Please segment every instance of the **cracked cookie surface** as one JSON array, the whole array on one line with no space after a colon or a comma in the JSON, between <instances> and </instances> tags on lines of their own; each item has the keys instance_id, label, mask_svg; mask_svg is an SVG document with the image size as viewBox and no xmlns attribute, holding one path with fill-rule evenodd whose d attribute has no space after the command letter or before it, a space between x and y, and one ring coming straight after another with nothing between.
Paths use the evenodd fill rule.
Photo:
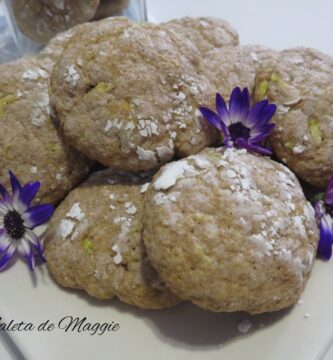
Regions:
<instances>
[{"instance_id":1,"label":"cracked cookie surface","mask_svg":"<svg viewBox=\"0 0 333 360\"><path fill-rule=\"evenodd\" d=\"M143 171L158 168L176 155L181 157L198 152L208 145L215 143L218 134L203 119L197 108L200 105L214 100L215 90L206 78L198 74L197 67L200 57L191 43L173 33L152 24L132 23L124 18L110 18L94 24L90 27L90 31L77 31L70 41L52 74L50 90L52 103L66 136L73 145L88 156L115 170L134 171Z\"/></svg>"},{"instance_id":2,"label":"cracked cookie surface","mask_svg":"<svg viewBox=\"0 0 333 360\"><path fill-rule=\"evenodd\" d=\"M333 58L318 51L307 48L295 48L282 51L277 59L259 70L256 81L255 99L260 101L264 96L277 105L277 112L273 121L277 124L270 138L270 142L277 157L287 164L299 177L317 187L325 187L333 171Z\"/></svg>"},{"instance_id":3,"label":"cracked cookie surface","mask_svg":"<svg viewBox=\"0 0 333 360\"><path fill-rule=\"evenodd\" d=\"M109 170L105 170L93 174L88 180L70 193L57 209L49 224L45 238L46 242L45 253L49 270L59 284L66 287L82 289L92 296L103 300L110 299L115 295L125 302L142 308L153 309L169 307L177 304L180 300L169 291L150 264L145 251L142 236L143 196L148 187L150 179L129 174L116 174Z\"/></svg>"},{"instance_id":4,"label":"cracked cookie surface","mask_svg":"<svg viewBox=\"0 0 333 360\"><path fill-rule=\"evenodd\" d=\"M2 135L0 141L0 182L8 186L8 171L12 170L22 183L34 181L40 181L42 185L35 201L55 203L61 199L81 180L88 174L91 161L71 146L67 142L51 120L48 90L50 72L53 66L53 61L47 58L41 60L33 58L23 58L14 62L1 65L0 92L0 120Z\"/></svg>"},{"instance_id":5,"label":"cracked cookie surface","mask_svg":"<svg viewBox=\"0 0 333 360\"><path fill-rule=\"evenodd\" d=\"M231 148L232 149L206 149L201 153L166 165L155 175L145 197L144 239L149 258L171 290L183 299L188 300L203 308L214 311L245 311L253 314L278 310L295 304L299 298L310 274L315 258L318 239L318 230L315 219L314 209L305 198L301 187L295 175L286 167L267 158Z\"/></svg>"}]
</instances>

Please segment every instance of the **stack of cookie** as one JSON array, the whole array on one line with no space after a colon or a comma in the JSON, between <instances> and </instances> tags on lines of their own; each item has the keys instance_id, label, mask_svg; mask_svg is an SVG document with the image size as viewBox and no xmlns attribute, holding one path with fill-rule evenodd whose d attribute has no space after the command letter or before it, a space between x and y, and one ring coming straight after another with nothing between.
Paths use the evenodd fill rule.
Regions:
<instances>
[{"instance_id":1,"label":"stack of cookie","mask_svg":"<svg viewBox=\"0 0 333 360\"><path fill-rule=\"evenodd\" d=\"M7 132L2 139L3 162L1 181L10 168L24 181L41 179L44 190L39 200L58 202L86 176L94 161L107 168L95 172L60 203L49 225L45 240L47 264L56 281L63 286L80 289L99 299L109 299L115 296L127 303L148 309L166 308L186 299L211 311L246 311L253 313L278 310L297 303L314 264L318 238L318 232L313 209L306 199L295 175L284 165L242 150L210 148L221 144L221 135L204 120L198 110L199 105L212 105L217 90L227 98L234 86L247 87L256 99L268 97L278 104L277 127L270 140L277 156L302 178L315 185L324 186L333 170L331 154L333 137L332 108L329 95L333 72L332 59L313 50L299 48L279 53L261 46L238 46L238 34L225 21L208 18L186 18L159 25L135 23L122 17L80 25L56 38L35 58L27 58L3 67L4 76L0 92L0 118Z\"/></svg>"}]
</instances>

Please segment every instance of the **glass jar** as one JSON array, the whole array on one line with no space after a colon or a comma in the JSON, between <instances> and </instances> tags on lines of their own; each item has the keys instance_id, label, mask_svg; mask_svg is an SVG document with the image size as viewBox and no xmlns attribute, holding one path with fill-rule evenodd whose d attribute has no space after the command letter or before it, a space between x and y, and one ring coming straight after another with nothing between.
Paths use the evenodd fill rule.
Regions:
<instances>
[{"instance_id":1,"label":"glass jar","mask_svg":"<svg viewBox=\"0 0 333 360\"><path fill-rule=\"evenodd\" d=\"M7 23L19 51L22 55L34 53L38 51L52 38L58 33L62 32L78 24L111 16L125 16L138 21L146 21L147 16L145 0L41 0L4 0L5 4L5 15L7 19Z\"/></svg>"}]
</instances>

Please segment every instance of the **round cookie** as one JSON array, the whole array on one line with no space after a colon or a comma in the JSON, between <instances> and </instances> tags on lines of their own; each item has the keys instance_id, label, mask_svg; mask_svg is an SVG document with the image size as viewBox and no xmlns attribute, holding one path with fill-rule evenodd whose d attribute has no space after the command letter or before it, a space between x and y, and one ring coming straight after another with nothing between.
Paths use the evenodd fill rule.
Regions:
<instances>
[{"instance_id":1,"label":"round cookie","mask_svg":"<svg viewBox=\"0 0 333 360\"><path fill-rule=\"evenodd\" d=\"M232 149L206 149L199 154L165 165L154 177L145 198L144 240L150 260L172 291L185 300L189 300L203 308L214 311L244 311L254 314L282 309L295 304L299 298L311 271L315 259L317 243L319 236L313 208L305 198L297 179L288 168L267 158L231 148Z\"/></svg>"},{"instance_id":2,"label":"round cookie","mask_svg":"<svg viewBox=\"0 0 333 360\"><path fill-rule=\"evenodd\" d=\"M277 105L277 113L274 119L276 126L270 138L270 142L277 157L287 164L297 175L314 186L325 187L333 171L333 73L333 58L318 51L307 48L294 48L282 52L276 61L272 61L269 66L262 67L258 72L256 83L256 91L255 96L257 100L266 97Z\"/></svg>"},{"instance_id":3,"label":"round cookie","mask_svg":"<svg viewBox=\"0 0 333 360\"><path fill-rule=\"evenodd\" d=\"M215 90L208 80L197 73L197 67L200 58L191 43L156 25L133 23L124 18L110 18L90 25L90 31L76 31L52 72L50 89L51 101L66 136L73 145L88 156L115 170L145 171L156 168L169 161L176 155L182 157L200 151L208 145L216 142L217 132L205 122L197 108L201 104L214 101Z\"/></svg>"},{"instance_id":4,"label":"round cookie","mask_svg":"<svg viewBox=\"0 0 333 360\"><path fill-rule=\"evenodd\" d=\"M0 141L0 182L9 187L8 170L12 171L23 184L32 181L40 181L42 185L36 199L37 202L48 202L55 203L65 196L72 188L88 174L91 161L70 146L64 139L51 120L48 94L49 74L54 63L48 59L39 60L32 58L23 58L11 63L0 65L1 76L0 81L0 122L2 135Z\"/></svg>"},{"instance_id":5,"label":"round cookie","mask_svg":"<svg viewBox=\"0 0 333 360\"><path fill-rule=\"evenodd\" d=\"M206 56L206 53L214 49L223 47L227 45L238 45L239 39L237 31L232 28L229 23L219 18L207 17L199 17L195 18L191 17L186 17L179 19L175 19L160 25L163 27L168 29L185 38L190 40L198 49L203 56Z\"/></svg>"},{"instance_id":6,"label":"round cookie","mask_svg":"<svg viewBox=\"0 0 333 360\"><path fill-rule=\"evenodd\" d=\"M277 51L258 45L246 45L244 46L228 46L208 52L205 56L204 61L204 66L203 70L206 76L222 95L225 99L229 99L231 93L234 88L238 86L242 88L247 87L251 94L254 88L257 69L262 65L264 67L266 62L276 58L278 55Z\"/></svg>"},{"instance_id":7,"label":"round cookie","mask_svg":"<svg viewBox=\"0 0 333 360\"><path fill-rule=\"evenodd\" d=\"M149 185L149 179L127 174L114 174L109 169L93 174L88 180L71 192L61 205L57 209L49 224L45 239L45 254L49 270L59 284L66 287L82 289L94 297L101 299L108 299L116 295L123 301L141 308L154 309L169 307L177 304L179 300L160 280L158 275L150 264L144 248L142 236L143 199L144 193Z\"/></svg>"},{"instance_id":8,"label":"round cookie","mask_svg":"<svg viewBox=\"0 0 333 360\"><path fill-rule=\"evenodd\" d=\"M93 18L100 0L36 0L16 0L12 2L12 11L17 24L21 32L37 42L43 43L47 43L53 36L70 28L77 24L86 22Z\"/></svg>"},{"instance_id":9,"label":"round cookie","mask_svg":"<svg viewBox=\"0 0 333 360\"><path fill-rule=\"evenodd\" d=\"M101 0L95 14L94 19L99 19L119 14L129 6L129 0Z\"/></svg>"}]
</instances>

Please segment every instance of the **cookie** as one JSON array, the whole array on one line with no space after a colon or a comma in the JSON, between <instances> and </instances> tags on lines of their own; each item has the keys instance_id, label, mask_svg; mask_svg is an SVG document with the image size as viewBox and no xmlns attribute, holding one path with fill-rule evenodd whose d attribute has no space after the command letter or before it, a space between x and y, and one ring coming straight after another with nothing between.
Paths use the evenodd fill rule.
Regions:
<instances>
[{"instance_id":1,"label":"cookie","mask_svg":"<svg viewBox=\"0 0 333 360\"><path fill-rule=\"evenodd\" d=\"M101 0L99 5L96 11L94 19L100 19L111 16L118 15L129 6L130 1L128 0Z\"/></svg>"},{"instance_id":2,"label":"cookie","mask_svg":"<svg viewBox=\"0 0 333 360\"><path fill-rule=\"evenodd\" d=\"M333 58L318 51L307 48L295 48L281 52L280 57L269 65L260 69L257 76L255 98L259 99L266 97L277 105L277 114L274 119L276 126L270 138L273 149L278 158L287 164L299 177L315 186L325 187L333 171L333 85Z\"/></svg>"},{"instance_id":3,"label":"cookie","mask_svg":"<svg viewBox=\"0 0 333 360\"><path fill-rule=\"evenodd\" d=\"M244 311L254 314L279 310L295 304L301 295L314 263L319 235L315 219L314 209L305 198L301 187L295 175L286 167L265 157L247 153L245 149L224 149L206 149L199 154L166 165L154 176L153 181L146 194L144 225L144 240L150 260L172 291L180 297L206 309L218 312Z\"/></svg>"},{"instance_id":4,"label":"cookie","mask_svg":"<svg viewBox=\"0 0 333 360\"><path fill-rule=\"evenodd\" d=\"M151 265L147 257L143 243L142 234L143 201L144 193L149 185L149 179L143 178L128 174L114 174L109 169L93 174L87 181L70 193L63 203L59 206L50 222L46 235L45 253L49 270L58 283L66 287L82 289L92 296L101 299L110 299L115 295L125 302L142 308L155 309L169 307L178 303L179 299L169 291L167 287L161 282L158 275Z\"/></svg>"},{"instance_id":5,"label":"cookie","mask_svg":"<svg viewBox=\"0 0 333 360\"><path fill-rule=\"evenodd\" d=\"M8 179L8 170L12 171L23 184L32 181L40 181L42 185L37 197L37 202L55 203L61 199L79 182L88 174L91 161L69 145L55 126L50 117L50 111L48 91L49 75L54 63L46 58L42 60L31 58L23 58L11 63L0 65L1 76L0 81L0 121L2 135L0 141L0 182L9 186Z\"/></svg>"},{"instance_id":6,"label":"cookie","mask_svg":"<svg viewBox=\"0 0 333 360\"><path fill-rule=\"evenodd\" d=\"M172 20L160 25L163 27L174 32L178 35L188 39L195 45L203 56L209 51L229 45L238 45L239 39L237 31L232 28L229 23L219 18L207 17L184 17L184 18Z\"/></svg>"},{"instance_id":7,"label":"cookie","mask_svg":"<svg viewBox=\"0 0 333 360\"><path fill-rule=\"evenodd\" d=\"M44 44L57 34L71 28L76 24L83 23L92 19L96 11L99 4L99 0L87 0L83 1L79 0L17 0L12 2L12 13L21 32L37 42Z\"/></svg>"},{"instance_id":8,"label":"cookie","mask_svg":"<svg viewBox=\"0 0 333 360\"><path fill-rule=\"evenodd\" d=\"M225 99L229 99L232 90L237 86L242 88L247 87L251 94L254 88L256 73L259 67L272 59L276 58L278 54L276 51L262 46L254 45L246 45L244 46L228 46L208 52L205 56L204 61L205 66L203 71L205 75L222 95Z\"/></svg>"},{"instance_id":9,"label":"cookie","mask_svg":"<svg viewBox=\"0 0 333 360\"><path fill-rule=\"evenodd\" d=\"M200 151L208 145L215 143L218 134L203 119L197 108L201 104L214 101L215 90L206 78L197 73L198 62L200 58L190 42L186 49L187 41L153 24L132 23L124 18L111 18L92 24L89 31L77 31L64 51L60 60L54 68L51 78L50 94L53 107L58 117L64 132L71 144L88 156L117 171L144 171L157 168L169 161L176 155L182 157Z\"/></svg>"}]
</instances>

